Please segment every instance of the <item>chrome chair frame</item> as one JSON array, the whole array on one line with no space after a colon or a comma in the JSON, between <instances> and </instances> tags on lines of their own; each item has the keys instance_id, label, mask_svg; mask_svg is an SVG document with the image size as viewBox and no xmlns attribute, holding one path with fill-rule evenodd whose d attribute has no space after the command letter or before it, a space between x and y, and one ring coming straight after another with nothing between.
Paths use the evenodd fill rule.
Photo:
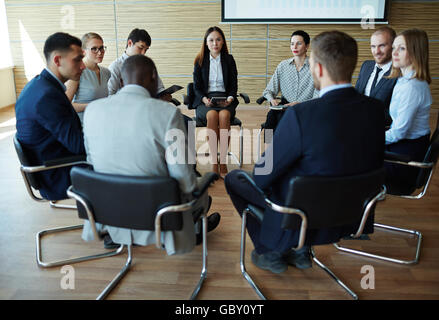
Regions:
<instances>
[{"instance_id":1,"label":"chrome chair frame","mask_svg":"<svg viewBox=\"0 0 439 320\"><path fill-rule=\"evenodd\" d=\"M84 225L80 224L79 225L75 225L55 228L42 230L37 233L35 238L36 244L36 259L38 267L46 268L69 264L111 256L118 254L123 250L122 246L116 250L100 254L87 256L76 258L44 262L42 258L42 238L46 235L59 233L67 231L82 229ZM75 165L88 164L86 161L77 161L68 163L50 166L43 165L39 166L25 166L21 165L20 170L24 179L27 190L33 199L40 202L44 202L48 200L36 196L33 192L30 184L25 173L33 173L52 169ZM77 209L77 207L73 205L52 205L52 201L50 201L52 207L67 209Z\"/></svg>"},{"instance_id":2,"label":"chrome chair frame","mask_svg":"<svg viewBox=\"0 0 439 320\"><path fill-rule=\"evenodd\" d=\"M242 168L243 164L243 129L241 120L235 117L235 119L239 121L239 123L235 123L231 122L230 126L239 126L240 130L239 139L239 159L233 152L229 151L228 152L228 156L230 156L235 160L239 167L240 168ZM182 97L185 105L190 109L197 109L192 106L192 102L187 94L183 94ZM245 93L240 92L242 93L237 94L243 99L246 104L250 104L250 100L249 96ZM197 151L196 155L204 155L208 157L209 153L198 153ZM192 84L193 87L193 82L189 83L187 89ZM196 116L191 119L196 122ZM201 127L206 127L204 126L198 126Z\"/></svg>"},{"instance_id":3,"label":"chrome chair frame","mask_svg":"<svg viewBox=\"0 0 439 320\"><path fill-rule=\"evenodd\" d=\"M193 208L200 199L195 199L190 202L178 205L171 205L163 208L158 211L155 220L156 247L161 250L161 219L165 214L178 212L182 213ZM96 300L104 300L118 284L128 272L131 266L133 253L132 252L132 245L124 245L122 244L113 255L108 254L107 256L115 255L121 253L125 246L127 248L128 254L127 259L124 266L121 270L97 297ZM202 258L202 268L199 281L198 282L190 297L190 300L195 300L207 276L207 217L205 213L202 213L202 237L203 241ZM84 207L94 235L96 240L100 238L96 228L95 220L92 209L88 205L87 201L77 193L73 191L72 185L67 191L68 196L81 203Z\"/></svg>"},{"instance_id":4,"label":"chrome chair frame","mask_svg":"<svg viewBox=\"0 0 439 320\"><path fill-rule=\"evenodd\" d=\"M421 246L423 237L421 232L416 230L406 229L382 224L374 223L374 227L391 232L397 232L406 234L416 237L416 247L413 259L398 259L380 255L376 255L365 251L352 249L350 248L344 247L338 244L333 244L338 250L371 258L404 265L411 265L416 264L419 262ZM385 162L403 165L425 169L431 169L430 173L424 186L420 193L414 196L408 195L397 195L387 194L391 196L408 199L421 199L425 195L431 180L435 167L435 162L417 162L413 161L407 162L386 159Z\"/></svg>"},{"instance_id":5,"label":"chrome chair frame","mask_svg":"<svg viewBox=\"0 0 439 320\"><path fill-rule=\"evenodd\" d=\"M67 209L75 210L77 209L75 205L56 204L57 201L49 200L39 197L35 194L26 174L27 173L32 174L30 173L35 173L49 170L59 168L78 165L89 165L89 163L85 161L76 161L54 165L49 165L29 166L25 166L20 164L20 171L22 175L28 193L32 199L38 202L49 202L50 206L54 208Z\"/></svg>"},{"instance_id":6,"label":"chrome chair frame","mask_svg":"<svg viewBox=\"0 0 439 320\"><path fill-rule=\"evenodd\" d=\"M258 295L260 299L264 300L268 299L263 294L260 289L255 283L246 270L245 265L245 249L247 214L252 212L248 207L243 212L242 216L241 235L240 266L242 275ZM298 215L301 219L301 225L298 246L292 250L298 250L302 248L305 242L306 231L308 223L306 214L299 209L281 206L274 203L264 196L264 200L267 206L273 210L285 214ZM345 284L326 266L319 260L317 258L313 248L311 248L311 254L313 261L329 275L340 286L355 300L359 300L357 294L354 292ZM355 238L360 237L362 233L371 209L381 196L385 194L385 188L372 199L365 208L361 222L355 235L351 235Z\"/></svg>"},{"instance_id":7,"label":"chrome chair frame","mask_svg":"<svg viewBox=\"0 0 439 320\"><path fill-rule=\"evenodd\" d=\"M231 123L231 126L239 126L240 130L239 135L239 159L232 151L228 151L228 156L232 157L236 163L239 167L240 168L242 168L243 164L243 151L244 153L243 146L243 131L242 122L238 119L240 123L239 124L235 124ZM200 155L209 156L210 152L202 153L198 153L198 152L195 154ZM196 116L191 119L196 122ZM218 151L217 155L219 156L220 154Z\"/></svg>"}]
</instances>

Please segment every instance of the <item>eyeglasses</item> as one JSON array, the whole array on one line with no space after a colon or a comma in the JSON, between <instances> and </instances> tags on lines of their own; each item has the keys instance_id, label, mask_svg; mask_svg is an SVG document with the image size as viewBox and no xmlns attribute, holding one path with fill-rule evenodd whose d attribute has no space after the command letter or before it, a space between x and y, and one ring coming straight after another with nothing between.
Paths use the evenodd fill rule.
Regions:
<instances>
[{"instance_id":1,"label":"eyeglasses","mask_svg":"<svg viewBox=\"0 0 439 320\"><path fill-rule=\"evenodd\" d=\"M100 47L96 47L88 48L90 51L96 54L97 53L100 51L100 52L104 52L108 49L107 48L106 46L102 46Z\"/></svg>"}]
</instances>

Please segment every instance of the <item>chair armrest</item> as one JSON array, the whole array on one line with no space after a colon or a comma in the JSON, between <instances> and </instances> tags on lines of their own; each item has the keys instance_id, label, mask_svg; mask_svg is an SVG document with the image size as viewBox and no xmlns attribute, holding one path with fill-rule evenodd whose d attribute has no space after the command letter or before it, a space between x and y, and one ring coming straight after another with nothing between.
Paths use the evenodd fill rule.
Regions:
<instances>
[{"instance_id":1,"label":"chair armrest","mask_svg":"<svg viewBox=\"0 0 439 320\"><path fill-rule=\"evenodd\" d=\"M176 106L177 106L181 105L180 101L175 98L172 98L170 102L174 104Z\"/></svg>"},{"instance_id":2,"label":"chair armrest","mask_svg":"<svg viewBox=\"0 0 439 320\"><path fill-rule=\"evenodd\" d=\"M387 160L399 161L403 162L407 162L407 163L411 161L411 157L408 155L400 154L392 152L386 151L384 155L384 159Z\"/></svg>"},{"instance_id":3,"label":"chair armrest","mask_svg":"<svg viewBox=\"0 0 439 320\"><path fill-rule=\"evenodd\" d=\"M399 154L385 151L384 160L385 162L399 164L413 167L424 168L431 168L435 165L434 164L433 162L422 162L412 161L410 156L409 155Z\"/></svg>"},{"instance_id":4,"label":"chair armrest","mask_svg":"<svg viewBox=\"0 0 439 320\"><path fill-rule=\"evenodd\" d=\"M257 104L259 104L259 105L266 101L266 98L263 96L262 96L256 100Z\"/></svg>"},{"instance_id":5,"label":"chair armrest","mask_svg":"<svg viewBox=\"0 0 439 320\"><path fill-rule=\"evenodd\" d=\"M79 155L75 156L61 158L45 161L43 165L35 166L21 166L21 171L28 173L32 173L44 171L58 168L71 166L78 165L92 165L86 161L86 155Z\"/></svg>"},{"instance_id":6,"label":"chair armrest","mask_svg":"<svg viewBox=\"0 0 439 320\"><path fill-rule=\"evenodd\" d=\"M245 93L239 93L239 94L243 99L246 104L249 104L250 103L250 99L248 95Z\"/></svg>"},{"instance_id":7,"label":"chair armrest","mask_svg":"<svg viewBox=\"0 0 439 320\"><path fill-rule=\"evenodd\" d=\"M66 157L56 159L48 160L44 162L43 161L43 165L48 166L46 167L53 166L54 166L62 164L74 163L80 161L86 161L86 155L78 155L74 156Z\"/></svg>"},{"instance_id":8,"label":"chair armrest","mask_svg":"<svg viewBox=\"0 0 439 320\"><path fill-rule=\"evenodd\" d=\"M183 102L187 107L189 104L189 98L186 94L182 94Z\"/></svg>"},{"instance_id":9,"label":"chair armrest","mask_svg":"<svg viewBox=\"0 0 439 320\"><path fill-rule=\"evenodd\" d=\"M198 198L205 193L205 192L212 182L213 182L219 178L219 175L213 172L209 172L205 174L204 174L202 178L201 177L200 187L195 191L191 194L196 198Z\"/></svg>"}]
</instances>

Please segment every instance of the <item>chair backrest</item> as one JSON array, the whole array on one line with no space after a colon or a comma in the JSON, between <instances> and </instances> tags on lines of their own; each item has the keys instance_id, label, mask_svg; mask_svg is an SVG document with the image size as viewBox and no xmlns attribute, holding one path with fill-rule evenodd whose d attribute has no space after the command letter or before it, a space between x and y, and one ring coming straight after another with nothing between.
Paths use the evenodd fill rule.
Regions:
<instances>
[{"instance_id":1,"label":"chair backrest","mask_svg":"<svg viewBox=\"0 0 439 320\"><path fill-rule=\"evenodd\" d=\"M433 168L424 169L420 169L419 172L416 182L416 188L420 188L424 186L427 182L431 171L433 169L437 162L439 154L439 130L437 127L430 139L430 144L428 148L425 156L423 162L429 163L430 162L434 163L434 164Z\"/></svg>"},{"instance_id":2,"label":"chair backrest","mask_svg":"<svg viewBox=\"0 0 439 320\"><path fill-rule=\"evenodd\" d=\"M118 175L99 173L87 168L74 167L71 171L72 191L84 199L93 213L94 218L96 222L106 225L125 228L143 230L155 230L154 221L157 213L160 209L169 205L176 205L180 204L180 194L178 183L175 179L168 177L143 177ZM183 223L182 217L180 213L170 213L163 216L161 227L162 231L171 230L181 230ZM86 211L82 204L77 201L79 218L88 219Z\"/></svg>"},{"instance_id":3,"label":"chair backrest","mask_svg":"<svg viewBox=\"0 0 439 320\"><path fill-rule=\"evenodd\" d=\"M19 141L16 135L15 135L13 139L15 149L21 165L24 166L32 166L36 164L32 164L29 158L26 154L25 150ZM37 177L38 173L25 173L24 171L24 174L29 183L33 188L37 190L40 188L40 184L38 181Z\"/></svg>"},{"instance_id":4,"label":"chair backrest","mask_svg":"<svg viewBox=\"0 0 439 320\"><path fill-rule=\"evenodd\" d=\"M194 85L192 81L191 83L188 84L187 89L187 96L188 100L187 101L187 105L188 109L194 109L197 107L193 105L195 97Z\"/></svg>"},{"instance_id":5,"label":"chair backrest","mask_svg":"<svg viewBox=\"0 0 439 320\"><path fill-rule=\"evenodd\" d=\"M296 177L291 180L287 197L286 206L299 209L306 214L308 221L307 229L318 229L349 225L359 225L367 205L382 189L384 182L384 169L383 168L366 173L357 175L341 177ZM285 214L282 223L282 227L286 229L298 229L300 225L300 218L294 215Z\"/></svg>"}]
</instances>

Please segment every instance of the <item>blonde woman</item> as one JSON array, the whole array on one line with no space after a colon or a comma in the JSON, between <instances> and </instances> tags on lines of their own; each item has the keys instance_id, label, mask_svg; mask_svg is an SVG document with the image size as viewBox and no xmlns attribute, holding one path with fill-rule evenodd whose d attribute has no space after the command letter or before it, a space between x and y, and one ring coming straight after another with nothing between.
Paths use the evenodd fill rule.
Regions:
<instances>
[{"instance_id":1,"label":"blonde woman","mask_svg":"<svg viewBox=\"0 0 439 320\"><path fill-rule=\"evenodd\" d=\"M101 36L95 33L87 33L81 38L84 57L83 61L86 67L81 76L79 81L70 80L66 82L66 94L70 100L82 123L83 119L83 113L88 103L94 100L108 96L108 88L107 83L111 76L111 72L106 68L98 65L103 61L106 49Z\"/></svg>"},{"instance_id":2,"label":"blonde woman","mask_svg":"<svg viewBox=\"0 0 439 320\"><path fill-rule=\"evenodd\" d=\"M417 29L410 29L402 32L395 38L392 48L392 71L389 77L398 79L393 91L389 112L393 122L390 128L386 133L386 151L409 155L413 161L422 161L429 146L430 135L429 118L432 98L429 86L431 79L429 67L429 52L428 37L425 31ZM386 164L386 178L387 184L400 190L410 190L414 184L418 173L418 169L398 165Z\"/></svg>"}]
</instances>

